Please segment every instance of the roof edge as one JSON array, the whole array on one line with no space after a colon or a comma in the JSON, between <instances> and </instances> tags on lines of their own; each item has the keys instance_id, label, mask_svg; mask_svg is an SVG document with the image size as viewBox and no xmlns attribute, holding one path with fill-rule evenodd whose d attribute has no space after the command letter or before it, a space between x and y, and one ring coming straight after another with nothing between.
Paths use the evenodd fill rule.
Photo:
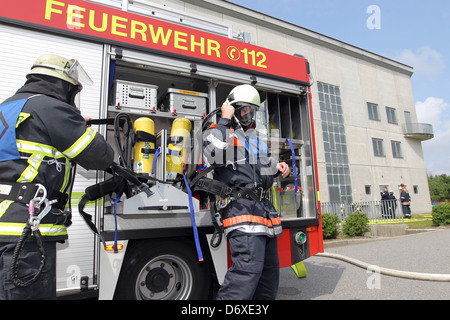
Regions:
<instances>
[{"instance_id":1,"label":"roof edge","mask_svg":"<svg viewBox=\"0 0 450 320\"><path fill-rule=\"evenodd\" d=\"M231 2L226 0L184 0L185 2L207 9L225 14L251 22L298 38L330 49L354 57L407 75L411 77L414 71L413 67L383 56L344 42L308 29L280 19Z\"/></svg>"}]
</instances>

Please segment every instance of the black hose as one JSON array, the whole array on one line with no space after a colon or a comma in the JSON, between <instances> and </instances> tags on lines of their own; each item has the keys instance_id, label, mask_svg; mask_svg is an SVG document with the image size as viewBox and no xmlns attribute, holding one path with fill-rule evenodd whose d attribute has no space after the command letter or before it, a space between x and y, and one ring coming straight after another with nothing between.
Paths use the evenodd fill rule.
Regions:
<instances>
[{"instance_id":1,"label":"black hose","mask_svg":"<svg viewBox=\"0 0 450 320\"><path fill-rule=\"evenodd\" d=\"M38 248L41 253L41 262L38 270L30 280L24 281L18 278L19 261L19 257L27 239L30 237L32 232L30 222L28 221L22 233L13 253L12 262L10 268L10 276L11 280L16 287L24 288L28 287L34 283L38 278L42 272L45 265L46 260L47 256L39 229L33 231L34 235Z\"/></svg>"},{"instance_id":2,"label":"black hose","mask_svg":"<svg viewBox=\"0 0 450 320\"><path fill-rule=\"evenodd\" d=\"M206 125L210 122L208 121L215 115L220 112L221 112L221 108L216 108L216 109L212 111L203 119L202 126L202 131L203 133L206 129Z\"/></svg>"},{"instance_id":3,"label":"black hose","mask_svg":"<svg viewBox=\"0 0 450 320\"><path fill-rule=\"evenodd\" d=\"M131 153L134 143L134 137L133 124L131 119L129 115L125 113L120 113L115 116L114 122L114 134L119 155L119 160L121 165L126 168L132 169L131 157ZM121 127L124 137L124 145L122 145L120 134L120 129Z\"/></svg>"}]
</instances>

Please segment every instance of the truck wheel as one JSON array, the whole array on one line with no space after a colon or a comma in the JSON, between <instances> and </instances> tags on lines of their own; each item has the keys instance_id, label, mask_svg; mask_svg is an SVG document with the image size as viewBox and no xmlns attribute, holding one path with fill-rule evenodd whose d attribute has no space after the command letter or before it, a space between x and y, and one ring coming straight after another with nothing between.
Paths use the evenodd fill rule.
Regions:
<instances>
[{"instance_id":1,"label":"truck wheel","mask_svg":"<svg viewBox=\"0 0 450 320\"><path fill-rule=\"evenodd\" d=\"M194 243L187 238L181 238L177 240L170 239L166 240L162 239L136 242L129 244L116 291L115 298L121 299L142 300L173 300L206 299L208 296L210 286L211 278L207 263L198 261Z\"/></svg>"}]
</instances>

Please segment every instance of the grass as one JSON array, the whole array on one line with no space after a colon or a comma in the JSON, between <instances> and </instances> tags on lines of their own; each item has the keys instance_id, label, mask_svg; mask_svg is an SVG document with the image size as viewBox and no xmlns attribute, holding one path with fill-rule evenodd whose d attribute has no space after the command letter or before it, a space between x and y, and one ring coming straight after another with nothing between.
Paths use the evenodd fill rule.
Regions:
<instances>
[{"instance_id":1,"label":"grass","mask_svg":"<svg viewBox=\"0 0 450 320\"><path fill-rule=\"evenodd\" d=\"M427 219L425 219L409 221L406 218L405 223L409 229L423 229L437 227L435 226L434 226L431 218Z\"/></svg>"},{"instance_id":2,"label":"grass","mask_svg":"<svg viewBox=\"0 0 450 320\"><path fill-rule=\"evenodd\" d=\"M432 213L425 213L423 214L414 214L412 215L412 219L404 219L404 223L408 226L409 229L421 229L434 228L438 228L439 226L433 224L432 219ZM401 222L388 222L385 224L401 224ZM384 224L379 222L378 222L380 224Z\"/></svg>"},{"instance_id":3,"label":"grass","mask_svg":"<svg viewBox=\"0 0 450 320\"><path fill-rule=\"evenodd\" d=\"M432 214L430 213L426 213L422 214L414 214L412 215L412 219L404 219L404 224L406 224L407 225L409 229L420 229L437 228L440 226L433 225L432 218ZM352 237L350 237L340 232L337 237L338 241L340 239L348 239ZM391 222L381 223L378 220L378 224L392 224L390 225L398 224L402 224L402 222ZM449 227L450 229L450 225L446 225ZM358 237L353 237L356 238Z\"/></svg>"}]
</instances>

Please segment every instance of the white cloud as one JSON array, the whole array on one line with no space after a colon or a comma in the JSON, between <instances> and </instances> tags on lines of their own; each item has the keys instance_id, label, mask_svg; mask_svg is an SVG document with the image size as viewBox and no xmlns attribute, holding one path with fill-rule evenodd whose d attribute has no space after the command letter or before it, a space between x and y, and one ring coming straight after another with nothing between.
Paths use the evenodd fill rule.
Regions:
<instances>
[{"instance_id":1,"label":"white cloud","mask_svg":"<svg viewBox=\"0 0 450 320\"><path fill-rule=\"evenodd\" d=\"M432 124L434 132L434 138L422 143L427 172L431 173L435 175L444 174L450 175L450 148L446 147L449 145L450 137L450 104L442 99L433 97L429 97L423 102L417 102L416 107L418 122Z\"/></svg>"},{"instance_id":2,"label":"white cloud","mask_svg":"<svg viewBox=\"0 0 450 320\"><path fill-rule=\"evenodd\" d=\"M435 175L446 174L450 176L450 152L447 146L450 139L450 131L445 132L436 133L434 139L422 142L422 145L427 172Z\"/></svg>"},{"instance_id":3,"label":"white cloud","mask_svg":"<svg viewBox=\"0 0 450 320\"><path fill-rule=\"evenodd\" d=\"M409 49L405 49L396 55L395 59L405 64L412 66L416 75L419 76L424 76L428 78L433 79L438 75L444 72L446 65L444 62L442 54L428 46L423 46L414 51Z\"/></svg>"},{"instance_id":4,"label":"white cloud","mask_svg":"<svg viewBox=\"0 0 450 320\"><path fill-rule=\"evenodd\" d=\"M416 108L418 120L419 123L425 123L432 124L435 128L435 130L439 130L443 127L445 127L446 115L450 112L450 105L442 99L433 97L428 97L424 102L420 102L420 101L416 103Z\"/></svg>"}]
</instances>

